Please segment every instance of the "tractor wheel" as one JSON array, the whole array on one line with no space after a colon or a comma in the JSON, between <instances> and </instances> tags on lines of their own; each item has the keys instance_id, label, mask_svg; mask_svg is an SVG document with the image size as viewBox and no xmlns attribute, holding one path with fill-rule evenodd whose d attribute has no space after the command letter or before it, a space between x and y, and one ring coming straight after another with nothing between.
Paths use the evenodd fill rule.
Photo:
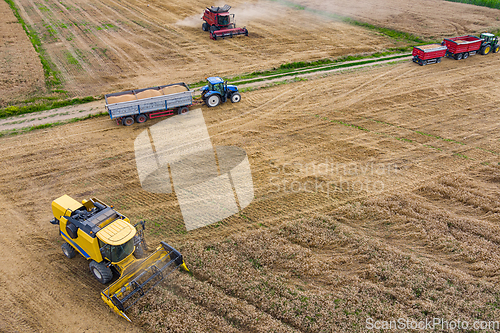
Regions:
<instances>
[{"instance_id":1,"label":"tractor wheel","mask_svg":"<svg viewBox=\"0 0 500 333\"><path fill-rule=\"evenodd\" d=\"M220 104L220 96L214 94L207 98L206 97L206 102L207 106L212 107L214 107Z\"/></svg>"},{"instance_id":2,"label":"tractor wheel","mask_svg":"<svg viewBox=\"0 0 500 333\"><path fill-rule=\"evenodd\" d=\"M122 119L122 125L126 126L130 126L131 125L135 123L133 122L135 122L133 117L129 116Z\"/></svg>"},{"instance_id":3,"label":"tractor wheel","mask_svg":"<svg viewBox=\"0 0 500 333\"><path fill-rule=\"evenodd\" d=\"M147 115L143 114L138 114L140 115L136 115L135 120L138 123L143 123L147 121L148 119Z\"/></svg>"},{"instance_id":4,"label":"tractor wheel","mask_svg":"<svg viewBox=\"0 0 500 333\"><path fill-rule=\"evenodd\" d=\"M238 103L241 99L241 95L237 92L236 92L231 95L231 99L230 97L232 103Z\"/></svg>"},{"instance_id":5,"label":"tractor wheel","mask_svg":"<svg viewBox=\"0 0 500 333\"><path fill-rule=\"evenodd\" d=\"M207 22L204 22L202 25L202 30L205 31L209 31L209 26Z\"/></svg>"},{"instance_id":6,"label":"tractor wheel","mask_svg":"<svg viewBox=\"0 0 500 333\"><path fill-rule=\"evenodd\" d=\"M457 60L461 60L463 58L463 54L461 53L459 53L455 55L455 59Z\"/></svg>"},{"instance_id":7,"label":"tractor wheel","mask_svg":"<svg viewBox=\"0 0 500 333\"><path fill-rule=\"evenodd\" d=\"M96 261L92 260L89 265L90 270L98 281L103 284L107 283L112 279L113 275L111 269L108 267L103 263L97 263Z\"/></svg>"},{"instance_id":8,"label":"tractor wheel","mask_svg":"<svg viewBox=\"0 0 500 333\"><path fill-rule=\"evenodd\" d=\"M486 46L481 49L481 53L482 55L486 55L490 53L491 49L491 47L492 46L488 45Z\"/></svg>"},{"instance_id":9,"label":"tractor wheel","mask_svg":"<svg viewBox=\"0 0 500 333\"><path fill-rule=\"evenodd\" d=\"M466 53L463 53L463 58L464 60L468 58L469 57L469 53L468 52L464 52Z\"/></svg>"},{"instance_id":10,"label":"tractor wheel","mask_svg":"<svg viewBox=\"0 0 500 333\"><path fill-rule=\"evenodd\" d=\"M69 244L67 243L63 243L61 247L64 254L67 258L71 259L75 257L76 253L75 249Z\"/></svg>"},{"instance_id":11,"label":"tractor wheel","mask_svg":"<svg viewBox=\"0 0 500 333\"><path fill-rule=\"evenodd\" d=\"M496 53L500 52L500 44L499 46L498 44L494 46L493 51L495 53Z\"/></svg>"},{"instance_id":12,"label":"tractor wheel","mask_svg":"<svg viewBox=\"0 0 500 333\"><path fill-rule=\"evenodd\" d=\"M220 29L215 26L216 25L211 25L213 26L210 26L210 33L212 33L217 30L218 30Z\"/></svg>"},{"instance_id":13,"label":"tractor wheel","mask_svg":"<svg viewBox=\"0 0 500 333\"><path fill-rule=\"evenodd\" d=\"M189 108L187 107L182 107L178 109L178 114L180 115L184 115L188 113L189 113Z\"/></svg>"}]
</instances>

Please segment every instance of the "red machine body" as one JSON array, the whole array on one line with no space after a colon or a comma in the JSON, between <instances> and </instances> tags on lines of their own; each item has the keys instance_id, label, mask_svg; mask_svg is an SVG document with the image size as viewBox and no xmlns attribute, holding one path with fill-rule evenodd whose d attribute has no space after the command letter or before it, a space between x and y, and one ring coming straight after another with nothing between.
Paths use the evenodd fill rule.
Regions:
<instances>
[{"instance_id":1,"label":"red machine body","mask_svg":"<svg viewBox=\"0 0 500 333\"><path fill-rule=\"evenodd\" d=\"M467 36L462 36L444 39L444 44L448 50L446 54L447 56L452 57L458 60L467 58L469 55L473 55L477 53L480 48L482 43L482 39L476 36L466 35Z\"/></svg>"},{"instance_id":2,"label":"red machine body","mask_svg":"<svg viewBox=\"0 0 500 333\"><path fill-rule=\"evenodd\" d=\"M421 65L424 65L434 63L439 63L442 57L444 57L447 51L447 47L439 44L430 44L428 45L414 46L412 54L413 56L413 61Z\"/></svg>"},{"instance_id":3,"label":"red machine body","mask_svg":"<svg viewBox=\"0 0 500 333\"><path fill-rule=\"evenodd\" d=\"M217 7L213 6L205 9L202 19L204 21L202 25L202 30L210 32L210 38L216 41L218 37L219 38L231 37L240 35L244 35L248 36L248 31L245 27L241 28L237 28L235 24L234 18L234 14L229 14L228 10L232 7L228 5L224 5L223 7Z\"/></svg>"}]
</instances>

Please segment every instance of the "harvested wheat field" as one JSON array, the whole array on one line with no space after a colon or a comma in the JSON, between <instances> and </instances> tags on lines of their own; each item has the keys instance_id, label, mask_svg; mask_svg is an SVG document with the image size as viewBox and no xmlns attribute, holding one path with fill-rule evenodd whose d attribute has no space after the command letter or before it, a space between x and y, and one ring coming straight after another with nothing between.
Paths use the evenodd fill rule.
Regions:
<instances>
[{"instance_id":1,"label":"harvested wheat field","mask_svg":"<svg viewBox=\"0 0 500 333\"><path fill-rule=\"evenodd\" d=\"M436 318L473 322L498 320L500 315L499 270L500 186L500 137L498 133L500 80L493 70L500 67L500 56L494 55L475 56L464 61L444 60L439 64L421 67L410 62L358 70L244 93L241 103L201 109L214 146L239 146L248 154L255 191L254 201L240 213L213 225L186 232L175 194L152 194L141 189L136 169L133 143L138 134L161 119L125 128L104 117L0 139L2 182L0 197L5 207L0 213L3 231L0 235L2 301L0 307L1 331L52 331L243 332L367 332L367 320L421 320ZM51 223L50 201L65 193L79 200L95 195L135 221L148 220L146 237L153 247L162 239L180 249L192 274L177 272L129 311L132 325L116 315L99 299L102 286L92 277L82 256L69 260L61 252L62 240Z\"/></svg>"},{"instance_id":2,"label":"harvested wheat field","mask_svg":"<svg viewBox=\"0 0 500 333\"><path fill-rule=\"evenodd\" d=\"M62 84L49 88L67 92L68 97L95 95L178 82L196 82L204 77L214 75L226 76L269 69L288 62L313 60L380 51L395 47L407 46L406 42L392 40L375 32L341 22L346 17L428 38L439 38L498 29L499 17L498 10L438 0L421 1L417 4L410 0L396 1L354 0L347 7L340 1L297 0L293 1L238 0L230 3L238 26L247 26L250 36L214 41L210 40L207 32L201 30L201 16L208 3L175 0L167 2L156 0L105 1L51 0L40 2L32 0L13 0L28 28L39 37L44 56L52 68L50 81L55 74ZM6 3L0 9L7 14L2 31L5 40L0 50L0 68L4 82L1 87L0 107L35 96L42 96L46 93L43 83L43 72L33 48L29 42ZM20 53L22 57L12 57Z\"/></svg>"}]
</instances>

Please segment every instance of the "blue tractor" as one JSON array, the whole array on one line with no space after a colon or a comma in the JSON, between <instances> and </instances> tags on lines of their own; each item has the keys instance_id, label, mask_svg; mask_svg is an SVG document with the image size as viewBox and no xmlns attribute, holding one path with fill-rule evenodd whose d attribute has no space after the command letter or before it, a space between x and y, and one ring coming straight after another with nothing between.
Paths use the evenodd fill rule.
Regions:
<instances>
[{"instance_id":1,"label":"blue tractor","mask_svg":"<svg viewBox=\"0 0 500 333\"><path fill-rule=\"evenodd\" d=\"M205 103L208 107L214 107L220 104L225 102L229 99L232 103L236 103L241 100L241 96L238 91L237 87L233 85L228 85L224 80L219 77L207 77L208 85L206 85L201 88L202 98Z\"/></svg>"}]
</instances>

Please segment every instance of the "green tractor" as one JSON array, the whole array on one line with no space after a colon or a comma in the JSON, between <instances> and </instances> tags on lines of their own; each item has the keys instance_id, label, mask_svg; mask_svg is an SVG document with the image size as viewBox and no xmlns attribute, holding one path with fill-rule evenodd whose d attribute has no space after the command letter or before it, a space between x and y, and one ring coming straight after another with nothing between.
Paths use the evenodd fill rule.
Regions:
<instances>
[{"instance_id":1,"label":"green tractor","mask_svg":"<svg viewBox=\"0 0 500 333\"><path fill-rule=\"evenodd\" d=\"M481 54L485 55L491 52L492 50L495 54L496 53L500 51L500 46L498 42L498 37L490 33L482 33L480 37L483 40L481 46L480 50Z\"/></svg>"}]
</instances>

